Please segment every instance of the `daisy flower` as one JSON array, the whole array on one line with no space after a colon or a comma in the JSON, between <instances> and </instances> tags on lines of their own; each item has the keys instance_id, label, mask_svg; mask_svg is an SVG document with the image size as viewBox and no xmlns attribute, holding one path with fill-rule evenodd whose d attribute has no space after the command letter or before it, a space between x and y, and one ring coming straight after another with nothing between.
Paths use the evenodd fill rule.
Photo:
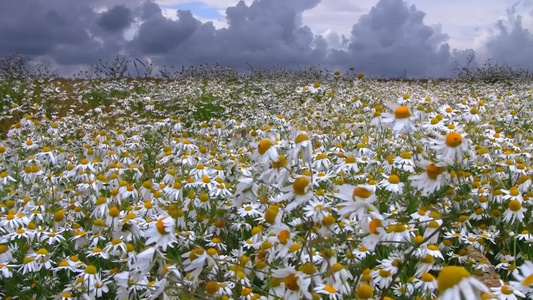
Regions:
<instances>
[{"instance_id":1,"label":"daisy flower","mask_svg":"<svg viewBox=\"0 0 533 300\"><path fill-rule=\"evenodd\" d=\"M473 277L471 275L464 267L458 266L445 266L439 273L437 280L439 295L439 299L444 300L455 300L464 298L465 299L481 299L481 292L490 293L489 288L481 282Z\"/></svg>"},{"instance_id":2,"label":"daisy flower","mask_svg":"<svg viewBox=\"0 0 533 300\"><path fill-rule=\"evenodd\" d=\"M378 186L384 189L393 193L399 194L403 193L403 189L404 183L400 182L400 178L395 174L391 174L388 178L383 180L378 183Z\"/></svg>"},{"instance_id":3,"label":"daisy flower","mask_svg":"<svg viewBox=\"0 0 533 300\"><path fill-rule=\"evenodd\" d=\"M504 212L503 216L503 220L506 222L510 223L514 223L515 221L522 222L524 217L524 210L520 201L516 200L511 200L509 203L508 209Z\"/></svg>"},{"instance_id":4,"label":"daisy flower","mask_svg":"<svg viewBox=\"0 0 533 300\"><path fill-rule=\"evenodd\" d=\"M296 137L294 141L295 147L291 150L292 164L295 166L298 162L300 151L302 154L302 162L306 163L311 162L313 152L312 147L312 142L309 138L306 132L300 132Z\"/></svg>"},{"instance_id":5,"label":"daisy flower","mask_svg":"<svg viewBox=\"0 0 533 300\"><path fill-rule=\"evenodd\" d=\"M412 113L410 107L406 106L398 106L393 109L395 114L385 113L381 113L381 122L390 128L395 132L400 133L409 133L415 131L415 118Z\"/></svg>"},{"instance_id":6,"label":"daisy flower","mask_svg":"<svg viewBox=\"0 0 533 300\"><path fill-rule=\"evenodd\" d=\"M412 154L406 151L405 151L400 154L400 156L394 158L393 163L394 163L394 167L407 172L412 173L415 171L415 163L412 157Z\"/></svg>"},{"instance_id":7,"label":"daisy flower","mask_svg":"<svg viewBox=\"0 0 533 300\"><path fill-rule=\"evenodd\" d=\"M365 185L354 186L345 184L338 187L338 193L335 193L335 197L345 201L338 204L343 207L339 211L339 215L354 215L357 219L361 219L367 212L369 208L376 212L380 212L372 203L376 201L377 199L376 195L372 192L372 187Z\"/></svg>"},{"instance_id":8,"label":"daisy flower","mask_svg":"<svg viewBox=\"0 0 533 300\"><path fill-rule=\"evenodd\" d=\"M425 172L415 175L409 177L409 182L410 180L412 186L419 190L422 194L426 196L431 194L442 187L447 182L445 181L449 178L449 174L445 172L446 163L436 163L424 160L419 164L425 171Z\"/></svg>"},{"instance_id":9,"label":"daisy flower","mask_svg":"<svg viewBox=\"0 0 533 300\"><path fill-rule=\"evenodd\" d=\"M419 289L420 290L425 294L432 294L437 288L437 281L434 276L429 273L426 272L421 275L420 278L415 278L414 281L415 288Z\"/></svg>"},{"instance_id":10,"label":"daisy flower","mask_svg":"<svg viewBox=\"0 0 533 300\"><path fill-rule=\"evenodd\" d=\"M342 299L342 295L339 292L335 287L335 285L331 285L329 284L325 285L323 284L313 288L316 293L325 295L329 298L327 299L333 300Z\"/></svg>"},{"instance_id":11,"label":"daisy flower","mask_svg":"<svg viewBox=\"0 0 533 300\"><path fill-rule=\"evenodd\" d=\"M514 270L512 274L515 279L514 281L510 281L510 286L515 290L517 290L525 294L529 294L529 293L533 292L533 261L525 261L519 268Z\"/></svg>"},{"instance_id":12,"label":"daisy flower","mask_svg":"<svg viewBox=\"0 0 533 300\"><path fill-rule=\"evenodd\" d=\"M462 163L465 153L469 150L470 141L465 138L467 134L462 134L456 131L454 131L441 136L443 137L439 140L432 139L431 144L432 142L432 148L437 152L438 159L453 163L456 160L461 163Z\"/></svg>"},{"instance_id":13,"label":"daisy flower","mask_svg":"<svg viewBox=\"0 0 533 300\"><path fill-rule=\"evenodd\" d=\"M162 250L166 251L168 245L170 245L176 241L176 238L174 233L175 227L175 220L170 217L161 217L156 221L152 223L148 230L144 232L144 236L149 237L145 243L146 245L150 245L155 243L156 246L161 246Z\"/></svg>"},{"instance_id":14,"label":"daisy flower","mask_svg":"<svg viewBox=\"0 0 533 300\"><path fill-rule=\"evenodd\" d=\"M306 203L313 198L313 194L312 190L310 177L301 175L294 179L292 185L282 188L280 191L285 193L275 199L275 202L280 202L284 201L291 200L285 208L288 212L301 205Z\"/></svg>"},{"instance_id":15,"label":"daisy flower","mask_svg":"<svg viewBox=\"0 0 533 300\"><path fill-rule=\"evenodd\" d=\"M264 169L268 169L269 163L271 161L277 162L279 159L279 155L277 150L273 141L269 139L263 139L257 144L257 148L258 160L262 162Z\"/></svg>"},{"instance_id":16,"label":"daisy flower","mask_svg":"<svg viewBox=\"0 0 533 300\"><path fill-rule=\"evenodd\" d=\"M241 208L238 209L238 212L241 217L251 216L252 217L256 217L262 214L261 213L259 210L260 204L255 202L253 203L247 204L243 204Z\"/></svg>"},{"instance_id":17,"label":"daisy flower","mask_svg":"<svg viewBox=\"0 0 533 300\"><path fill-rule=\"evenodd\" d=\"M491 287L490 290L492 291L493 295L497 297L497 299L502 300L514 300L521 299L526 297L525 294L518 290L513 289L510 285L506 285L501 279L500 282L500 286L496 287Z\"/></svg>"},{"instance_id":18,"label":"daisy flower","mask_svg":"<svg viewBox=\"0 0 533 300\"><path fill-rule=\"evenodd\" d=\"M282 279L286 289L284 293L284 299L289 300L296 300L304 298L307 299L311 299L312 297L311 293L308 290L311 283L311 278L306 274L300 271L296 271L293 267L288 267L280 269L273 270L272 275L273 277Z\"/></svg>"}]
</instances>

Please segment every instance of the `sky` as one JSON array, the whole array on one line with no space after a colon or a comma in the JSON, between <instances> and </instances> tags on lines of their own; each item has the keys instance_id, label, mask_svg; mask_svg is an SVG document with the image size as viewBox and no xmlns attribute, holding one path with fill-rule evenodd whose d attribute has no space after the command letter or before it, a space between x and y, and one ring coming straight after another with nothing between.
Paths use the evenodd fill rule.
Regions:
<instances>
[{"instance_id":1,"label":"sky","mask_svg":"<svg viewBox=\"0 0 533 300\"><path fill-rule=\"evenodd\" d=\"M533 33L533 0L512 1L504 0L232 0L0 0L0 56L18 52L30 56L33 61L50 63L64 70L79 70L100 59L110 61L118 55L150 61L159 66L184 66L217 63L243 70L252 67L279 67L296 69L314 66L335 70L345 71L351 68L374 77L440 77L453 75L453 65L464 65L470 55L479 66L488 59L533 70Z\"/></svg>"}]
</instances>

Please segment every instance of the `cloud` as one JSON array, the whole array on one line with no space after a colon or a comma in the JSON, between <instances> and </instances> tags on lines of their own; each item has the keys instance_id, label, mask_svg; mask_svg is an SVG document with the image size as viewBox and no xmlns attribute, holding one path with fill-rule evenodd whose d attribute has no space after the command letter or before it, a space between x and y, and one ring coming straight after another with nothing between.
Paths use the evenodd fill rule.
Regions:
<instances>
[{"instance_id":1,"label":"cloud","mask_svg":"<svg viewBox=\"0 0 533 300\"><path fill-rule=\"evenodd\" d=\"M301 25L302 12L316 6L320 0L258 0L249 5L242 1L226 10L227 28L215 29L211 22L201 23L187 11L177 10L178 19L174 21L163 18L160 12L155 17L144 22L131 44L134 53L149 54L158 54L154 61L164 64L183 65L209 63L218 63L239 68L247 68L247 63L256 66L274 66L289 67L306 66L322 62L325 55L325 49L321 39L317 39L309 27Z\"/></svg>"},{"instance_id":2,"label":"cloud","mask_svg":"<svg viewBox=\"0 0 533 300\"><path fill-rule=\"evenodd\" d=\"M159 65L173 65L177 67L208 63L247 69L249 64L255 67L286 67L294 69L315 66L344 70L352 67L367 74L379 77L399 76L405 73L410 77L437 76L452 75L453 62L463 60L474 51L470 49L452 49L448 43L449 38L440 24L428 25L425 20L425 13L403 0L380 0L369 9L369 0L356 5L346 0L335 2L331 0L268 0L242 1L226 8L224 15L226 27L217 29L212 22L200 17L189 10L172 8L203 8L205 13L214 13L211 5L217 1L158 0L154 2L143 0L78 0L1 0L0 8L0 56L19 51L40 60L49 60L62 67L85 66L100 59L109 60L119 54L141 59L149 59ZM480 54L528 67L533 67L528 58L533 48L533 37L524 25L522 16L510 9L507 20L499 21L490 33L485 33ZM316 18L325 10L334 19L334 2L350 13L342 14L343 22L351 22L351 33L341 34L330 27L322 31L312 30L303 20ZM236 1L224 0L225 6Z\"/></svg>"},{"instance_id":3,"label":"cloud","mask_svg":"<svg viewBox=\"0 0 533 300\"><path fill-rule=\"evenodd\" d=\"M0 5L0 51L0 56L18 52L28 55L38 60L49 60L60 66L79 65L86 65L101 59L110 59L123 49L123 38L121 34L113 32L124 28L129 24L128 9L124 7L115 7L104 13L97 13L92 2L86 0L78 1L54 0L41 1L37 0L3 0ZM117 20L108 18L120 18L120 14L127 17Z\"/></svg>"},{"instance_id":4,"label":"cloud","mask_svg":"<svg viewBox=\"0 0 533 300\"><path fill-rule=\"evenodd\" d=\"M409 76L435 76L450 75L452 68L452 58L449 45L445 42L449 37L442 32L440 26L429 26L424 24L424 13L416 9L414 5L408 7L403 0L380 0L369 12L361 17L353 26L347 51L332 51L330 58L333 63L349 64L357 69L374 76L399 76L405 73Z\"/></svg>"},{"instance_id":5,"label":"cloud","mask_svg":"<svg viewBox=\"0 0 533 300\"><path fill-rule=\"evenodd\" d=\"M518 14L517 10L519 3L517 3L508 9L506 18L498 20L494 25L493 29L485 36L484 44L480 50L480 60L490 59L491 58L499 62L504 62L513 67L533 69L533 61L530 54L533 53L533 36L531 32L523 26L523 20L525 16ZM530 1L524 3L524 7L530 7L532 2ZM529 11L530 15L533 11Z\"/></svg>"},{"instance_id":6,"label":"cloud","mask_svg":"<svg viewBox=\"0 0 533 300\"><path fill-rule=\"evenodd\" d=\"M154 54L158 55L165 54L170 54L180 44L196 31L197 28L201 26L201 22L195 19L190 11L179 10L176 12L178 20L174 21L163 16L160 9L156 3L145 3L140 13L141 16L144 20L135 37L128 47L130 51L137 54L148 55Z\"/></svg>"},{"instance_id":7,"label":"cloud","mask_svg":"<svg viewBox=\"0 0 533 300\"><path fill-rule=\"evenodd\" d=\"M99 25L104 29L110 31L120 31L125 29L133 22L131 10L122 5L118 5L103 13L100 17L98 21L98 25Z\"/></svg>"}]
</instances>

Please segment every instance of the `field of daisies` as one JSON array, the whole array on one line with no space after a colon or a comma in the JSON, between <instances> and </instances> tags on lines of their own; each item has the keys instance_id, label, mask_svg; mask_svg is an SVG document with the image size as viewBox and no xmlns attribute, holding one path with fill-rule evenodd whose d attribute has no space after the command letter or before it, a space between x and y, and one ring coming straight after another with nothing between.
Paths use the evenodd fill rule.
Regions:
<instances>
[{"instance_id":1,"label":"field of daisies","mask_svg":"<svg viewBox=\"0 0 533 300\"><path fill-rule=\"evenodd\" d=\"M176 80L125 79L115 80L1 80L0 87L0 290L2 299L489 299L523 299L533 295L533 192L532 188L533 88L531 83L513 82L490 84L460 81L381 81L359 77L349 79L334 75L312 79L287 75L276 77L193 77Z\"/></svg>"}]
</instances>

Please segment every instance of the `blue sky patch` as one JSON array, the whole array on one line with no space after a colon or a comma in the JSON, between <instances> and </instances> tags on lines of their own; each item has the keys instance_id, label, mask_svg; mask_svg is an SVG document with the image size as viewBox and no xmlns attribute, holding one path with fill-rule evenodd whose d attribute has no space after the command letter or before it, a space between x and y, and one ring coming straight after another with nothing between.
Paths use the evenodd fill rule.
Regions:
<instances>
[{"instance_id":1,"label":"blue sky patch","mask_svg":"<svg viewBox=\"0 0 533 300\"><path fill-rule=\"evenodd\" d=\"M159 5L163 8L168 8L178 10L178 9L185 10L189 10L195 15L202 18L209 19L216 19L224 17L217 8L207 6L205 3L199 2L188 2L186 3L175 4L169 5Z\"/></svg>"}]
</instances>

